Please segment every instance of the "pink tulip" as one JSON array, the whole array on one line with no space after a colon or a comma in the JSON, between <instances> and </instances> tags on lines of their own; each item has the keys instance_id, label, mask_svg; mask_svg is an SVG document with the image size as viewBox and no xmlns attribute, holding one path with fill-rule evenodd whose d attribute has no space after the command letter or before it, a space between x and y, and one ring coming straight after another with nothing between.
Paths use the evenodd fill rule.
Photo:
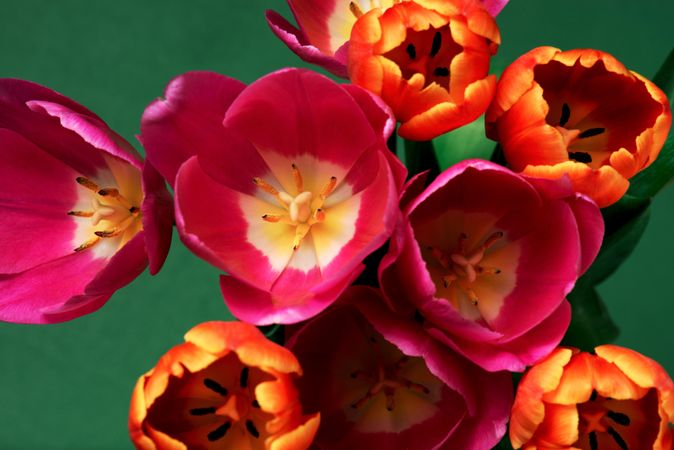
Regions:
<instances>
[{"instance_id":1,"label":"pink tulip","mask_svg":"<svg viewBox=\"0 0 674 450\"><path fill-rule=\"evenodd\" d=\"M298 382L302 404L307 410L321 412L321 425L315 440L316 446L323 450L376 449L398 450L425 450L438 449L485 450L493 448L504 434L513 395L510 376L506 372L494 373L486 372L440 343L430 338L421 325L393 314L386 309L378 291L367 287L351 287L337 305L311 321L293 335L288 344L304 368L304 376Z\"/></svg>"},{"instance_id":2,"label":"pink tulip","mask_svg":"<svg viewBox=\"0 0 674 450\"><path fill-rule=\"evenodd\" d=\"M400 0L288 0L289 6L299 27L293 25L275 11L269 10L266 15L269 26L276 36L304 61L319 65L339 77L348 78L347 71L348 44L353 26L358 18L374 8L388 9ZM461 0L466 3L479 2L494 17L499 13L509 0ZM432 4L435 0L414 0L421 4Z\"/></svg>"},{"instance_id":3,"label":"pink tulip","mask_svg":"<svg viewBox=\"0 0 674 450\"><path fill-rule=\"evenodd\" d=\"M415 198L408 200L388 253L380 265L380 281L392 308L412 315L416 309L425 319L424 326L430 335L453 348L486 369L520 371L549 353L562 339L570 320L570 305L564 298L572 289L576 280L590 265L598 252L603 236L603 221L597 206L585 196L574 194L569 179L558 181L527 179L495 164L484 161L469 160L449 168ZM416 191L418 180L406 190Z\"/></svg>"},{"instance_id":4,"label":"pink tulip","mask_svg":"<svg viewBox=\"0 0 674 450\"><path fill-rule=\"evenodd\" d=\"M149 106L142 120L142 139L150 160L175 187L177 224L182 240L193 252L229 274L220 280L225 302L236 317L255 324L292 323L311 317L332 303L363 269L362 260L390 236L397 214L397 196L405 176L404 167L387 151L385 143L394 128L393 118L381 101L357 87L338 85L325 77L305 70L288 69L275 72L246 87L232 79L212 73L186 73L170 83L164 98Z\"/></svg>"},{"instance_id":5,"label":"pink tulip","mask_svg":"<svg viewBox=\"0 0 674 450\"><path fill-rule=\"evenodd\" d=\"M0 273L0 320L25 323L54 323L72 319L99 309L116 290L129 283L142 272L149 263L151 273L157 273L164 262L170 243L173 216L172 201L161 176L149 165L145 165L133 148L94 114L75 102L42 86L22 80L0 79Z\"/></svg>"}]
</instances>

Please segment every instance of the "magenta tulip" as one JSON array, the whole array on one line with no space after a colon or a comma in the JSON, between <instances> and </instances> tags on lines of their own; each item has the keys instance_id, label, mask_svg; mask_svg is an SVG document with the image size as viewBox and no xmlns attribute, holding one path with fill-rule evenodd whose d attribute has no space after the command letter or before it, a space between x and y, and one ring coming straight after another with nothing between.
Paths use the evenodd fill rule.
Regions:
<instances>
[{"instance_id":1,"label":"magenta tulip","mask_svg":"<svg viewBox=\"0 0 674 450\"><path fill-rule=\"evenodd\" d=\"M133 148L94 114L75 102L42 86L22 80L0 79L0 299L0 320L25 323L54 323L72 319L99 309L116 290L129 283L149 265L152 274L159 271L168 251L173 221L172 201L161 176L149 165L145 166Z\"/></svg>"},{"instance_id":2,"label":"magenta tulip","mask_svg":"<svg viewBox=\"0 0 674 450\"><path fill-rule=\"evenodd\" d=\"M597 205L585 196L574 194L568 180L555 181L527 179L495 164L484 161L469 160L449 168L419 195L404 204L403 218L394 235L390 250L380 266L380 280L391 306L398 311L412 314L416 311L425 318L424 325L429 334L463 354L486 369L519 371L548 354L562 339L570 320L570 305L564 298L572 289L576 280L592 263L600 247L603 235L603 221ZM414 186L408 186L408 191L415 191Z\"/></svg>"},{"instance_id":3,"label":"magenta tulip","mask_svg":"<svg viewBox=\"0 0 674 450\"><path fill-rule=\"evenodd\" d=\"M430 338L419 323L396 316L386 309L378 291L368 287L351 287L337 305L311 321L293 335L288 344L304 368L304 376L298 382L302 404L307 410L321 412L321 425L315 440L316 446L323 450L377 449L398 450L425 450L438 449L485 450L493 448L504 434L513 396L511 378L507 372L488 373L442 344Z\"/></svg>"},{"instance_id":4,"label":"magenta tulip","mask_svg":"<svg viewBox=\"0 0 674 450\"><path fill-rule=\"evenodd\" d=\"M288 68L267 76L246 87L237 81L212 73L187 73L170 83L164 98L149 106L143 118L142 137L149 159L175 187L177 224L182 240L191 250L229 275L221 278L222 293L231 312L238 318L255 324L292 323L311 317L332 303L363 269L362 260L390 236L397 216L397 195L405 176L405 168L387 151L385 142L395 126L392 117L382 102L359 88L339 85L316 73Z\"/></svg>"}]
</instances>

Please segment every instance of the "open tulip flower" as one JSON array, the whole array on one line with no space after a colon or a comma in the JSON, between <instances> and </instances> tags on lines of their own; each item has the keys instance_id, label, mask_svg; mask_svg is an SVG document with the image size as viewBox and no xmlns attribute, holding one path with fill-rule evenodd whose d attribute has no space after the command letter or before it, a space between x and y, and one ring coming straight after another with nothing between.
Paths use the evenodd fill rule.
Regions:
<instances>
[{"instance_id":1,"label":"open tulip flower","mask_svg":"<svg viewBox=\"0 0 674 450\"><path fill-rule=\"evenodd\" d=\"M500 43L499 30L494 20L477 0L415 0L399 2L385 10L376 8L361 16L354 25L349 43L348 71L352 83L361 86L378 95L390 106L401 125L398 131L403 138L415 140L428 140L475 120L486 110L493 97L497 78L488 74L490 59Z\"/></svg>"},{"instance_id":2,"label":"open tulip flower","mask_svg":"<svg viewBox=\"0 0 674 450\"><path fill-rule=\"evenodd\" d=\"M162 357L154 368L139 379L132 396L129 418L130 436L139 450L231 449L242 450L305 450L311 444L320 420L320 414L304 415L293 380L302 373L298 360L286 349L268 340L254 326L239 322L207 322L196 326L185 335L185 343L173 348Z\"/></svg>"},{"instance_id":3,"label":"open tulip flower","mask_svg":"<svg viewBox=\"0 0 674 450\"><path fill-rule=\"evenodd\" d=\"M674 418L674 384L661 366L654 361L632 350L612 345L596 347L594 355L569 348L559 348L529 370L520 382L511 415L510 436L513 447L534 450L554 449L581 450L639 450L643 449L668 450L672 448L672 434L670 424Z\"/></svg>"},{"instance_id":4,"label":"open tulip flower","mask_svg":"<svg viewBox=\"0 0 674 450\"><path fill-rule=\"evenodd\" d=\"M430 334L488 370L520 371L548 353L560 342L570 322L570 307L565 297L572 289L576 280L589 266L598 252L603 236L603 222L598 208L590 199L573 193L568 183L525 178L488 161L468 160L447 169L420 194L403 206L404 220L400 221L389 250L380 267L380 281L391 307L403 313L414 314L416 309L425 319L424 325Z\"/></svg>"},{"instance_id":5,"label":"open tulip flower","mask_svg":"<svg viewBox=\"0 0 674 450\"><path fill-rule=\"evenodd\" d=\"M505 432L505 425L512 398L510 374L486 372L427 336L419 323L394 315L386 309L378 291L368 287L351 287L337 305L311 321L293 335L287 345L296 355L305 370L305 376L297 383L304 406L321 412L321 426L316 437L316 446L323 450L372 449L403 450L459 449L464 450L490 450Z\"/></svg>"},{"instance_id":6,"label":"open tulip flower","mask_svg":"<svg viewBox=\"0 0 674 450\"><path fill-rule=\"evenodd\" d=\"M274 11L267 11L267 20L273 32L294 52L305 61L322 66L337 76L346 78L348 73L347 69L348 59L348 46L352 30L358 18L370 11L376 9L384 11L402 0L287 0L299 27L295 27ZM492 16L496 16L506 4L508 0L484 0L480 2ZM418 3L432 3L427 1Z\"/></svg>"},{"instance_id":7,"label":"open tulip flower","mask_svg":"<svg viewBox=\"0 0 674 450\"><path fill-rule=\"evenodd\" d=\"M671 111L665 94L654 84L640 75L627 69L610 54L590 49L563 51L550 47L539 47L520 57L503 74L498 84L495 98L486 115L487 135L500 143L508 163L513 170L537 177L551 178L570 177L575 190L593 198L600 207L608 206L621 198L629 187L629 179L654 161L659 154L671 126Z\"/></svg>"},{"instance_id":8,"label":"open tulip flower","mask_svg":"<svg viewBox=\"0 0 674 450\"><path fill-rule=\"evenodd\" d=\"M173 218L172 201L159 174L149 165L145 166L133 148L94 114L75 102L42 86L21 80L0 79L0 226L0 320L25 323L53 323L72 319L100 308L114 292L137 277L149 263L151 272L156 273L162 265L169 247Z\"/></svg>"},{"instance_id":9,"label":"open tulip flower","mask_svg":"<svg viewBox=\"0 0 674 450\"><path fill-rule=\"evenodd\" d=\"M384 243L392 231L397 214L398 191L406 172L385 147L395 123L381 101L358 87L338 85L322 75L298 69L287 69L273 73L244 88L239 82L211 73L190 73L175 79L167 90L166 99L151 104L143 118L142 138L150 158L175 186L177 227L185 244L200 256L229 274L221 279L223 295L233 315L254 324L293 323L311 317L335 300L362 270L364 257Z\"/></svg>"}]
</instances>

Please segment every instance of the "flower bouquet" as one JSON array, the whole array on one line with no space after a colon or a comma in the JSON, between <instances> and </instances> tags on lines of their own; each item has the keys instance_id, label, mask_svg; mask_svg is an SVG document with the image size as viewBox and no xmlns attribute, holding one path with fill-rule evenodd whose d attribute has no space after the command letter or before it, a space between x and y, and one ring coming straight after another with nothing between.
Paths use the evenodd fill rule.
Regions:
<instances>
[{"instance_id":1,"label":"flower bouquet","mask_svg":"<svg viewBox=\"0 0 674 450\"><path fill-rule=\"evenodd\" d=\"M131 393L127 431L138 449L444 449L671 449L674 414L674 384L660 364L632 349L612 344L619 333L596 289L629 257L645 230L652 200L674 176L671 103L674 86L674 52L651 80L639 74L605 51L585 48L563 50L532 41L528 50L495 72L492 61L509 32L496 24L507 0L288 0L292 18L269 9L265 17L270 30L299 58L320 68L278 69L247 83L214 71L189 71L173 78L143 112L138 136L144 156L88 108L42 85L16 78L0 79L0 236L0 321L55 326L90 314L105 315L110 297L144 272L161 273L175 230L184 247L219 271L219 290L233 321L214 316L192 326L184 340L147 361ZM82 448L98 447L87 439Z\"/></svg>"}]
</instances>

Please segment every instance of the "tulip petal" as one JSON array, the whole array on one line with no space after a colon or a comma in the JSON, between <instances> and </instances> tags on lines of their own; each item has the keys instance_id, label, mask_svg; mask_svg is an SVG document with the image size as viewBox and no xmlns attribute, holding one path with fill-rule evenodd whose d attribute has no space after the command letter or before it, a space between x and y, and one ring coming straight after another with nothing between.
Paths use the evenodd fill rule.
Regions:
<instances>
[{"instance_id":1,"label":"tulip petal","mask_svg":"<svg viewBox=\"0 0 674 450\"><path fill-rule=\"evenodd\" d=\"M173 200L166 188L164 179L149 161L145 161L142 174L143 191L145 195L141 207L143 226L149 262L149 272L153 275L159 272L168 254L171 242L174 220L174 213Z\"/></svg>"}]
</instances>

